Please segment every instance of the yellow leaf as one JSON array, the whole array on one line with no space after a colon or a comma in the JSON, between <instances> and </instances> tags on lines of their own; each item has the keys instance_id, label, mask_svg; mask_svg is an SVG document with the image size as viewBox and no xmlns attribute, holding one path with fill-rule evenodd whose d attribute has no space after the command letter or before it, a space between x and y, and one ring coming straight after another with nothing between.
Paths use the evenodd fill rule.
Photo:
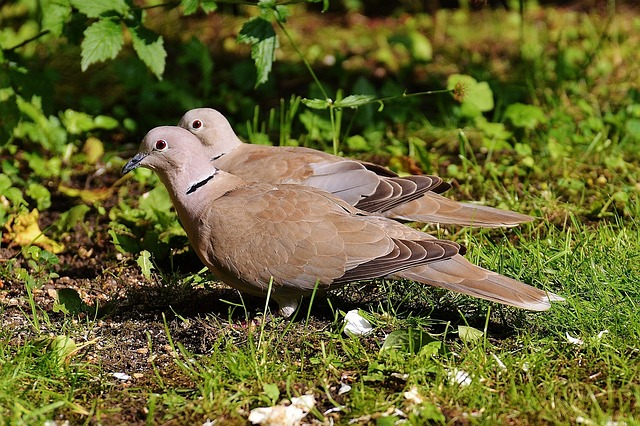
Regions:
<instances>
[{"instance_id":1,"label":"yellow leaf","mask_svg":"<svg viewBox=\"0 0 640 426\"><path fill-rule=\"evenodd\" d=\"M86 189L84 190L67 187L63 185L59 185L58 190L63 194L70 197L76 198L80 198L84 203L92 205L99 201L103 201L112 196L113 188Z\"/></svg>"},{"instance_id":2,"label":"yellow leaf","mask_svg":"<svg viewBox=\"0 0 640 426\"><path fill-rule=\"evenodd\" d=\"M104 153L104 148L102 142L98 138L90 136L92 137L88 137L82 149L83 153L85 153L88 164L96 164L100 160Z\"/></svg>"},{"instance_id":3,"label":"yellow leaf","mask_svg":"<svg viewBox=\"0 0 640 426\"><path fill-rule=\"evenodd\" d=\"M38 221L39 213L37 209L33 209L30 213L23 213L19 215L10 217L5 227L7 229L9 238L14 242L22 246L35 245L56 254L61 252L65 249L63 245L49 238L43 234L39 226Z\"/></svg>"}]
</instances>

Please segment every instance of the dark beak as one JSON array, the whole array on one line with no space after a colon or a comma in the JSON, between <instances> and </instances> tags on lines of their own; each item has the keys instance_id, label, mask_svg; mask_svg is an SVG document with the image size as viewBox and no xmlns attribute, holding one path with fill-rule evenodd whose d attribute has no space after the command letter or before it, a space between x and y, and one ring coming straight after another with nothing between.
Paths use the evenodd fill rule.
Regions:
<instances>
[{"instance_id":1,"label":"dark beak","mask_svg":"<svg viewBox=\"0 0 640 426\"><path fill-rule=\"evenodd\" d=\"M121 174L124 175L136 168L140 165L140 162L149 154L145 153L139 152L130 160L126 163L122 170Z\"/></svg>"}]
</instances>

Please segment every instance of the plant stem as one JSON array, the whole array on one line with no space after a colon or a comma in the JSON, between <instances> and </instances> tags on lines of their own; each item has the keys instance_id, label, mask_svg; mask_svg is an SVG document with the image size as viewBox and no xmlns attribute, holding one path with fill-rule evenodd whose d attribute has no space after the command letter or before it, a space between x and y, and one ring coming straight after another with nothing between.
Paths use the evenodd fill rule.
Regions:
<instances>
[{"instance_id":1,"label":"plant stem","mask_svg":"<svg viewBox=\"0 0 640 426\"><path fill-rule=\"evenodd\" d=\"M49 30L44 30L32 37L23 41L16 45L10 48L6 49L6 51L13 51L24 46L29 43L36 40L41 37L49 33L51 31Z\"/></svg>"},{"instance_id":2,"label":"plant stem","mask_svg":"<svg viewBox=\"0 0 640 426\"><path fill-rule=\"evenodd\" d=\"M318 86L322 93L325 99L329 99L328 95L312 68L309 62L308 62L296 43L294 41L289 33L286 29L282 22L278 20L276 21L293 47L296 52L299 56L315 82Z\"/></svg>"}]
</instances>

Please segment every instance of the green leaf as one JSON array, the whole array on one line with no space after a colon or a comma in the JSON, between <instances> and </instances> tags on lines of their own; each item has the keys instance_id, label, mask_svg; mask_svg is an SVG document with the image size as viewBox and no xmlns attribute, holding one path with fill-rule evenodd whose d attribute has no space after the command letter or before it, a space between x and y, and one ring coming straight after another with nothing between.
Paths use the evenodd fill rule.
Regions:
<instances>
[{"instance_id":1,"label":"green leaf","mask_svg":"<svg viewBox=\"0 0 640 426\"><path fill-rule=\"evenodd\" d=\"M79 10L83 14L90 18L97 18L108 12L113 11L120 15L125 15L130 8L125 0L112 0L108 1L100 0L71 0L71 5Z\"/></svg>"},{"instance_id":2,"label":"green leaf","mask_svg":"<svg viewBox=\"0 0 640 426\"><path fill-rule=\"evenodd\" d=\"M483 332L475 328L468 326L458 326L458 333L461 340L466 343L473 343L479 341L484 336Z\"/></svg>"},{"instance_id":3,"label":"green leaf","mask_svg":"<svg viewBox=\"0 0 640 426\"><path fill-rule=\"evenodd\" d=\"M121 49L124 41L121 25L116 21L109 19L104 19L94 23L84 31L84 39L81 45L82 53L81 67L82 71L86 71L91 64L109 59L115 58Z\"/></svg>"},{"instance_id":4,"label":"green leaf","mask_svg":"<svg viewBox=\"0 0 640 426\"><path fill-rule=\"evenodd\" d=\"M161 79L165 69L167 52L164 48L164 42L162 37L151 31L143 27L136 27L131 30L132 40L134 49L139 57L156 76L159 79Z\"/></svg>"},{"instance_id":5,"label":"green leaf","mask_svg":"<svg viewBox=\"0 0 640 426\"><path fill-rule=\"evenodd\" d=\"M308 107L314 109L324 109L328 108L331 104L332 103L328 100L318 99L308 99L304 98L303 100L302 98L302 103Z\"/></svg>"},{"instance_id":6,"label":"green leaf","mask_svg":"<svg viewBox=\"0 0 640 426\"><path fill-rule=\"evenodd\" d=\"M504 114L504 118L512 123L514 127L523 129L534 130L538 125L546 123L548 120L543 110L537 106L518 103L513 103L508 106Z\"/></svg>"},{"instance_id":7,"label":"green leaf","mask_svg":"<svg viewBox=\"0 0 640 426\"><path fill-rule=\"evenodd\" d=\"M381 348L380 352L391 350L394 350L411 354L416 354L424 347L432 343L437 345L441 345L441 342L437 340L429 334L417 329L409 328L405 330L397 330L390 333L386 338Z\"/></svg>"},{"instance_id":8,"label":"green leaf","mask_svg":"<svg viewBox=\"0 0 640 426\"><path fill-rule=\"evenodd\" d=\"M343 99L334 103L334 106L338 108L356 108L367 104L376 98L374 96L366 95L349 95Z\"/></svg>"},{"instance_id":9,"label":"green leaf","mask_svg":"<svg viewBox=\"0 0 640 426\"><path fill-rule=\"evenodd\" d=\"M79 134L95 129L94 120L92 116L83 112L76 111L71 109L67 109L61 115L61 119L65 127L70 134Z\"/></svg>"},{"instance_id":10,"label":"green leaf","mask_svg":"<svg viewBox=\"0 0 640 426\"><path fill-rule=\"evenodd\" d=\"M631 135L631 137L637 140L640 140L640 119L632 118L631 118L626 121L625 126L626 131Z\"/></svg>"},{"instance_id":11,"label":"green leaf","mask_svg":"<svg viewBox=\"0 0 640 426\"><path fill-rule=\"evenodd\" d=\"M347 146L348 146L350 151L362 151L364 152L371 151L371 147L368 142L366 138L361 135L353 135L346 139Z\"/></svg>"},{"instance_id":12,"label":"green leaf","mask_svg":"<svg viewBox=\"0 0 640 426\"><path fill-rule=\"evenodd\" d=\"M49 30L54 36L61 36L63 31L64 25L71 15L72 8L69 0L41 0L40 4L42 12L41 26L42 30Z\"/></svg>"},{"instance_id":13,"label":"green leaf","mask_svg":"<svg viewBox=\"0 0 640 426\"><path fill-rule=\"evenodd\" d=\"M411 41L410 47L413 58L418 61L426 62L431 60L433 56L433 51L431 43L428 38L418 31L414 30L409 35L410 43Z\"/></svg>"},{"instance_id":14,"label":"green leaf","mask_svg":"<svg viewBox=\"0 0 640 426\"><path fill-rule=\"evenodd\" d=\"M493 93L487 82L479 82L472 77L467 75L453 74L448 79L447 88L450 90L455 90L461 98L461 106L460 111L463 116L472 118L480 115L484 112L490 111L494 108Z\"/></svg>"},{"instance_id":15,"label":"green leaf","mask_svg":"<svg viewBox=\"0 0 640 426\"><path fill-rule=\"evenodd\" d=\"M203 11L208 14L217 10L217 2L213 0L201 0L200 5Z\"/></svg>"},{"instance_id":16,"label":"green leaf","mask_svg":"<svg viewBox=\"0 0 640 426\"><path fill-rule=\"evenodd\" d=\"M126 235L123 233L119 233L113 229L109 229L108 233L111 237L114 245L118 251L124 254L131 253L136 253L140 250L138 240L130 235ZM126 227L123 224L118 231L122 232L126 232ZM113 222L111 227L115 227Z\"/></svg>"},{"instance_id":17,"label":"green leaf","mask_svg":"<svg viewBox=\"0 0 640 426\"><path fill-rule=\"evenodd\" d=\"M107 116L103 115L99 115L95 117L94 122L96 128L106 129L107 130L111 130L117 128L119 125L119 121L114 118Z\"/></svg>"},{"instance_id":18,"label":"green leaf","mask_svg":"<svg viewBox=\"0 0 640 426\"><path fill-rule=\"evenodd\" d=\"M267 81L272 65L275 60L275 55L276 49L280 46L272 24L268 21L261 17L255 17L244 24L238 36L238 41L247 44L251 44L251 56L255 64L257 73L256 86L257 86Z\"/></svg>"},{"instance_id":19,"label":"green leaf","mask_svg":"<svg viewBox=\"0 0 640 426\"><path fill-rule=\"evenodd\" d=\"M30 184L25 193L28 196L36 202L37 208L39 210L44 210L48 209L51 205L51 196L50 192L47 188L39 184L33 183Z\"/></svg>"},{"instance_id":20,"label":"green leaf","mask_svg":"<svg viewBox=\"0 0 640 426\"><path fill-rule=\"evenodd\" d=\"M183 15L187 16L192 14L196 12L198 8L198 5L199 1L197 0L181 0L180 3L182 7L183 11Z\"/></svg>"},{"instance_id":21,"label":"green leaf","mask_svg":"<svg viewBox=\"0 0 640 426\"><path fill-rule=\"evenodd\" d=\"M151 271L154 267L151 261L151 254L148 250L143 250L139 255L136 262L141 269L143 276L149 281L151 277Z\"/></svg>"},{"instance_id":22,"label":"green leaf","mask_svg":"<svg viewBox=\"0 0 640 426\"><path fill-rule=\"evenodd\" d=\"M80 204L72 207L68 210L60 215L56 221L52 225L56 232L56 234L67 232L74 228L76 224L83 221L86 214L90 209L90 207L84 204Z\"/></svg>"},{"instance_id":23,"label":"green leaf","mask_svg":"<svg viewBox=\"0 0 640 426\"><path fill-rule=\"evenodd\" d=\"M277 385L272 383L266 383L264 384L263 385L263 390L266 396L274 403L276 403L280 395L280 393L279 389Z\"/></svg>"},{"instance_id":24,"label":"green leaf","mask_svg":"<svg viewBox=\"0 0 640 426\"><path fill-rule=\"evenodd\" d=\"M47 348L53 355L57 360L60 368L64 363L68 361L69 357L77 351L77 346L74 340L69 337L62 335L58 335L53 338Z\"/></svg>"},{"instance_id":25,"label":"green leaf","mask_svg":"<svg viewBox=\"0 0 640 426\"><path fill-rule=\"evenodd\" d=\"M56 290L57 296L56 304L54 304L54 312L62 312L75 315L87 312L91 312L92 308L83 301L76 290L69 288L61 288Z\"/></svg>"}]
</instances>

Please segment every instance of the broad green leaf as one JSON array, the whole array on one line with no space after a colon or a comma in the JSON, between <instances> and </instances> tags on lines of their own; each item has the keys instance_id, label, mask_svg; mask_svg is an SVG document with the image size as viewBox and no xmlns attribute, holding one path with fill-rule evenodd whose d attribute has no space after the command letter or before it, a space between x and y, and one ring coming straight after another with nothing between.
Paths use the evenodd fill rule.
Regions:
<instances>
[{"instance_id":1,"label":"broad green leaf","mask_svg":"<svg viewBox=\"0 0 640 426\"><path fill-rule=\"evenodd\" d=\"M49 30L54 36L61 36L63 31L64 25L71 15L72 11L72 8L69 0L41 0L40 4L42 12L42 17L41 24L42 30Z\"/></svg>"},{"instance_id":2,"label":"broad green leaf","mask_svg":"<svg viewBox=\"0 0 640 426\"><path fill-rule=\"evenodd\" d=\"M390 333L386 338L380 350L382 352L389 350L394 350L411 354L416 354L424 347L432 343L439 345L442 343L429 334L417 329L409 328L405 330L397 330Z\"/></svg>"},{"instance_id":3,"label":"broad green leaf","mask_svg":"<svg viewBox=\"0 0 640 426\"><path fill-rule=\"evenodd\" d=\"M283 5L276 5L274 9L274 15L277 21L282 23L286 23L287 18L291 15L290 9L287 6Z\"/></svg>"},{"instance_id":4,"label":"broad green leaf","mask_svg":"<svg viewBox=\"0 0 640 426\"><path fill-rule=\"evenodd\" d=\"M272 24L268 21L261 17L255 17L244 24L238 36L238 41L242 43L251 44L251 56L255 64L257 73L256 86L257 86L267 81L272 65L275 60L275 55L276 49L280 46Z\"/></svg>"},{"instance_id":5,"label":"broad green leaf","mask_svg":"<svg viewBox=\"0 0 640 426\"><path fill-rule=\"evenodd\" d=\"M454 74L448 78L447 89L455 91L461 102L461 106L460 111L463 116L472 118L480 115L484 112L491 111L494 107L493 93L487 82L479 82L472 77L467 75Z\"/></svg>"},{"instance_id":6,"label":"broad green leaf","mask_svg":"<svg viewBox=\"0 0 640 426\"><path fill-rule=\"evenodd\" d=\"M348 146L350 151L362 151L366 152L372 150L366 138L361 135L353 135L346 139L347 146Z\"/></svg>"},{"instance_id":7,"label":"broad green leaf","mask_svg":"<svg viewBox=\"0 0 640 426\"><path fill-rule=\"evenodd\" d=\"M122 233L117 232L113 229L109 229L108 233L111 237L114 245L118 251L124 254L131 253L135 253L139 252L140 248L138 242L136 238L130 235L126 235ZM125 232L125 228L122 224L120 229L117 231ZM112 225L113 228L113 222Z\"/></svg>"},{"instance_id":8,"label":"broad green leaf","mask_svg":"<svg viewBox=\"0 0 640 426\"><path fill-rule=\"evenodd\" d=\"M125 0L111 0L107 1L101 0L71 0L72 6L78 9L82 13L86 15L90 18L97 18L108 12L113 11L123 16L130 8Z\"/></svg>"},{"instance_id":9,"label":"broad green leaf","mask_svg":"<svg viewBox=\"0 0 640 426\"><path fill-rule=\"evenodd\" d=\"M302 98L302 103L308 107L314 109L324 109L328 108L331 104L330 101L321 99L308 99L304 98L303 100Z\"/></svg>"},{"instance_id":10,"label":"broad green leaf","mask_svg":"<svg viewBox=\"0 0 640 426\"><path fill-rule=\"evenodd\" d=\"M625 126L626 131L630 134L632 138L639 140L640 140L640 119L635 118L631 118L626 121Z\"/></svg>"},{"instance_id":11,"label":"broad green leaf","mask_svg":"<svg viewBox=\"0 0 640 426\"><path fill-rule=\"evenodd\" d=\"M420 61L426 62L431 60L433 56L433 51L431 43L428 38L418 31L414 30L409 34L409 38L411 42L410 48L412 55L415 60Z\"/></svg>"},{"instance_id":12,"label":"broad green leaf","mask_svg":"<svg viewBox=\"0 0 640 426\"><path fill-rule=\"evenodd\" d=\"M69 288L61 288L56 290L57 296L57 300L54 306L54 312L63 312L67 314L77 315L85 312L89 312L93 309L83 301L76 290Z\"/></svg>"},{"instance_id":13,"label":"broad green leaf","mask_svg":"<svg viewBox=\"0 0 640 426\"><path fill-rule=\"evenodd\" d=\"M76 111L71 109L67 109L61 116L62 121L65 127L70 134L76 135L87 132L94 129L95 125L94 120L92 116L83 112Z\"/></svg>"},{"instance_id":14,"label":"broad green leaf","mask_svg":"<svg viewBox=\"0 0 640 426\"><path fill-rule=\"evenodd\" d=\"M198 8L198 5L199 1L197 0L180 0L180 4L182 7L183 11L183 15L187 16L192 14L196 12Z\"/></svg>"},{"instance_id":15,"label":"broad green leaf","mask_svg":"<svg viewBox=\"0 0 640 426\"><path fill-rule=\"evenodd\" d=\"M90 207L84 204L80 204L72 207L68 210L60 215L57 220L53 224L53 228L57 234L67 232L74 228L77 223L83 222L86 214L90 209Z\"/></svg>"},{"instance_id":16,"label":"broad green leaf","mask_svg":"<svg viewBox=\"0 0 640 426\"><path fill-rule=\"evenodd\" d=\"M483 332L475 328L468 326L458 326L458 334L461 340L466 343L473 343L479 341L484 336Z\"/></svg>"},{"instance_id":17,"label":"broad green leaf","mask_svg":"<svg viewBox=\"0 0 640 426\"><path fill-rule=\"evenodd\" d=\"M109 130L116 129L119 125L119 121L114 118L107 116L103 115L99 115L94 118L94 123L96 128L99 128Z\"/></svg>"},{"instance_id":18,"label":"broad green leaf","mask_svg":"<svg viewBox=\"0 0 640 426\"><path fill-rule=\"evenodd\" d=\"M28 187L25 193L28 196L36 202L37 208L39 210L44 210L48 209L51 205L51 196L50 192L47 188L40 184L32 183Z\"/></svg>"},{"instance_id":19,"label":"broad green leaf","mask_svg":"<svg viewBox=\"0 0 640 426\"><path fill-rule=\"evenodd\" d=\"M164 42L162 37L143 27L137 27L131 29L132 40L134 49L139 57L155 75L159 79L161 79L165 69L167 52L164 48Z\"/></svg>"},{"instance_id":20,"label":"broad green leaf","mask_svg":"<svg viewBox=\"0 0 640 426\"><path fill-rule=\"evenodd\" d=\"M209 13L216 11L218 7L216 1L212 0L201 0L200 5L203 11L208 14Z\"/></svg>"},{"instance_id":21,"label":"broad green leaf","mask_svg":"<svg viewBox=\"0 0 640 426\"><path fill-rule=\"evenodd\" d=\"M504 118L510 121L514 127L531 130L535 129L538 125L546 123L548 120L543 110L537 106L518 103L513 103L508 106L504 114Z\"/></svg>"},{"instance_id":22,"label":"broad green leaf","mask_svg":"<svg viewBox=\"0 0 640 426\"><path fill-rule=\"evenodd\" d=\"M276 403L280 396L280 392L278 387L276 384L270 383L264 383L263 386L263 390L266 396L274 402L272 403Z\"/></svg>"},{"instance_id":23,"label":"broad green leaf","mask_svg":"<svg viewBox=\"0 0 640 426\"><path fill-rule=\"evenodd\" d=\"M146 213L146 217L155 221L159 220L159 212L169 212L172 206L172 203L168 193L164 187L165 186L157 186L157 187L143 194L139 199L138 208Z\"/></svg>"},{"instance_id":24,"label":"broad green leaf","mask_svg":"<svg viewBox=\"0 0 640 426\"><path fill-rule=\"evenodd\" d=\"M343 99L334 103L334 106L338 108L356 108L360 106L365 105L371 102L374 98L374 96L366 95L349 95Z\"/></svg>"},{"instance_id":25,"label":"broad green leaf","mask_svg":"<svg viewBox=\"0 0 640 426\"><path fill-rule=\"evenodd\" d=\"M148 250L143 250L139 255L136 262L141 269L143 276L149 281L151 277L151 271L154 267L151 261L151 254Z\"/></svg>"},{"instance_id":26,"label":"broad green leaf","mask_svg":"<svg viewBox=\"0 0 640 426\"><path fill-rule=\"evenodd\" d=\"M81 67L82 71L86 71L91 64L109 59L115 58L121 49L124 42L122 30L120 23L110 19L104 19L94 23L84 31L84 39L81 45L82 52Z\"/></svg>"},{"instance_id":27,"label":"broad green leaf","mask_svg":"<svg viewBox=\"0 0 640 426\"><path fill-rule=\"evenodd\" d=\"M78 348L75 342L72 338L62 335L58 335L51 339L51 341L47 348L56 358L60 368L64 364L68 362L71 356L77 352Z\"/></svg>"}]
</instances>

